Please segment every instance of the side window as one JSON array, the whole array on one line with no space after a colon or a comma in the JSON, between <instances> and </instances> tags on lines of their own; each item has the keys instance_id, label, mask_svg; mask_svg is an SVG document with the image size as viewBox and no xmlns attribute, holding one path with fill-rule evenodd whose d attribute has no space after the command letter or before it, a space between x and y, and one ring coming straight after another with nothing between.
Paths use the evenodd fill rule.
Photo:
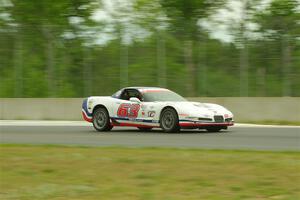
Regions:
<instances>
[{"instance_id":1,"label":"side window","mask_svg":"<svg viewBox=\"0 0 300 200\"><path fill-rule=\"evenodd\" d=\"M123 90L123 91L120 96L120 99L127 100L131 99L130 98L128 90Z\"/></svg>"},{"instance_id":2,"label":"side window","mask_svg":"<svg viewBox=\"0 0 300 200\"><path fill-rule=\"evenodd\" d=\"M142 97L140 93L138 93L140 92L134 89L126 89L128 90L124 90L120 96L120 99L127 100L128 100L132 97L134 97L139 98L142 102Z\"/></svg>"},{"instance_id":3,"label":"side window","mask_svg":"<svg viewBox=\"0 0 300 200\"><path fill-rule=\"evenodd\" d=\"M143 96L141 92L137 91L137 96L136 96L140 101L144 101L144 100Z\"/></svg>"}]
</instances>

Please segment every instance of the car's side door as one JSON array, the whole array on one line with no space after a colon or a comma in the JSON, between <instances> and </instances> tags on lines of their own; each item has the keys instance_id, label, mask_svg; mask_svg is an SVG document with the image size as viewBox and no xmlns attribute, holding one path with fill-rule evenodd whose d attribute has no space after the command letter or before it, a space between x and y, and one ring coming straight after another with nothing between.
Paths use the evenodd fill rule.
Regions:
<instances>
[{"instance_id":1,"label":"car's side door","mask_svg":"<svg viewBox=\"0 0 300 200\"><path fill-rule=\"evenodd\" d=\"M119 97L120 98L115 99L115 103L113 105L113 117L112 115L113 120L118 121L116 122L133 121L138 117L140 109L141 104L137 101L130 101L131 96L132 97L136 97L136 91L135 91L132 89L125 89Z\"/></svg>"}]
</instances>

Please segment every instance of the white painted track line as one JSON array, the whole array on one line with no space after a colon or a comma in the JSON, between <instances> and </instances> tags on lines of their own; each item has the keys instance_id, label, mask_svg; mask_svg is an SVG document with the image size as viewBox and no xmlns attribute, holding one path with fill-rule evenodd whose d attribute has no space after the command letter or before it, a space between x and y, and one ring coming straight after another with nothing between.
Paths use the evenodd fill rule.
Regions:
<instances>
[{"instance_id":1,"label":"white painted track line","mask_svg":"<svg viewBox=\"0 0 300 200\"><path fill-rule=\"evenodd\" d=\"M240 127L252 127L267 128L300 128L300 126L292 125L271 125L255 124L249 124L241 123L237 123L233 126Z\"/></svg>"},{"instance_id":2,"label":"white painted track line","mask_svg":"<svg viewBox=\"0 0 300 200\"><path fill-rule=\"evenodd\" d=\"M59 121L41 120L0 120L0 126L92 126L92 124L84 121ZM232 127L251 127L256 128L254 127L265 128L300 128L300 126L279 125L270 125L252 124L237 123Z\"/></svg>"},{"instance_id":3,"label":"white painted track line","mask_svg":"<svg viewBox=\"0 0 300 200\"><path fill-rule=\"evenodd\" d=\"M59 121L41 120L0 120L0 126L92 126L92 124L84 121Z\"/></svg>"}]
</instances>

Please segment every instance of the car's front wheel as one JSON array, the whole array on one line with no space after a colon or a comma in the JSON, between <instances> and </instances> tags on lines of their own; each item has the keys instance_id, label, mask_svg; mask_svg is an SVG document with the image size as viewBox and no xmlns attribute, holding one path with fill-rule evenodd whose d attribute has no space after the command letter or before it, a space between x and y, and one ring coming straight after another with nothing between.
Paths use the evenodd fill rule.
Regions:
<instances>
[{"instance_id":1,"label":"car's front wheel","mask_svg":"<svg viewBox=\"0 0 300 200\"><path fill-rule=\"evenodd\" d=\"M104 107L98 107L100 108L95 108L97 109L93 112L93 116L92 120L94 128L98 131L109 131L113 128L112 127L110 123L110 120L108 112Z\"/></svg>"},{"instance_id":2,"label":"car's front wheel","mask_svg":"<svg viewBox=\"0 0 300 200\"><path fill-rule=\"evenodd\" d=\"M178 132L180 130L179 121L177 113L174 109L170 108L167 108L163 110L160 118L160 127L166 132Z\"/></svg>"}]
</instances>

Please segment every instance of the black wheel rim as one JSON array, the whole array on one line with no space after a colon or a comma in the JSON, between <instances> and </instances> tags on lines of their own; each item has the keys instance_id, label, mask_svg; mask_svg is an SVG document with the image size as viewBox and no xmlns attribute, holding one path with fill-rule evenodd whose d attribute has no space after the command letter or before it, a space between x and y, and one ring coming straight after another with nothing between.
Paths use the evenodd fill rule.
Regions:
<instances>
[{"instance_id":1,"label":"black wheel rim","mask_svg":"<svg viewBox=\"0 0 300 200\"><path fill-rule=\"evenodd\" d=\"M107 120L107 116L105 112L106 111L99 110L101 111L96 112L94 116L94 122L95 126L99 129L102 129L106 124Z\"/></svg>"},{"instance_id":2,"label":"black wheel rim","mask_svg":"<svg viewBox=\"0 0 300 200\"><path fill-rule=\"evenodd\" d=\"M165 111L162 118L162 125L164 129L170 129L174 126L175 120L175 118L172 112L168 111Z\"/></svg>"}]
</instances>

